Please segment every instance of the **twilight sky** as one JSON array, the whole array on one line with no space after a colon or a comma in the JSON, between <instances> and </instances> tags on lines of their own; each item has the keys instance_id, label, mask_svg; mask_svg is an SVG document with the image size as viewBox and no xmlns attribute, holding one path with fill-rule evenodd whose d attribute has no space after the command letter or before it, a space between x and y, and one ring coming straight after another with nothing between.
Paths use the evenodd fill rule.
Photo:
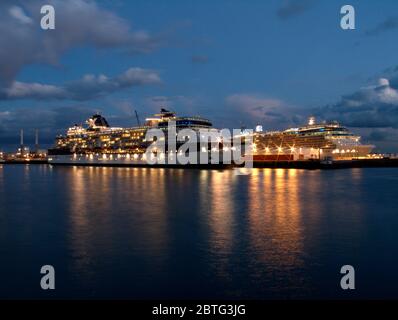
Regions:
<instances>
[{"instance_id":1,"label":"twilight sky","mask_svg":"<svg viewBox=\"0 0 398 320\"><path fill-rule=\"evenodd\" d=\"M260 122L266 130L280 129L305 123L308 116L315 115L320 120L338 120L363 136L363 141L376 144L383 151L398 151L398 2L394 0L375 1L303 0L164 0L1 0L0 5L0 146L18 142L19 129L24 128L28 142L32 141L35 127L41 129L42 143L52 143L55 134L62 133L68 126L82 122L94 112L99 111L115 126L130 126L137 125L133 114L136 109L142 119L165 106L183 115L201 115L212 120L216 127L253 127ZM51 3L56 9L56 29L44 31L40 27L40 6ZM345 4L353 5L356 11L356 30L341 30L340 25L340 7Z\"/></svg>"}]
</instances>

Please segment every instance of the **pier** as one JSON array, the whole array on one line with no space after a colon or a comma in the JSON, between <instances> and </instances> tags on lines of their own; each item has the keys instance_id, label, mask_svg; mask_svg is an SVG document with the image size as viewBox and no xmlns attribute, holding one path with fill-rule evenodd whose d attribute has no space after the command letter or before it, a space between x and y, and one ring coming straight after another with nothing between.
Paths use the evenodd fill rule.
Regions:
<instances>
[{"instance_id":1,"label":"pier","mask_svg":"<svg viewBox=\"0 0 398 320\"><path fill-rule=\"evenodd\" d=\"M311 160L279 161L253 161L253 168L272 168L313 169L321 169L326 170L335 169L358 168L370 168L393 167L398 167L398 158L389 158L375 158L363 159L343 160L333 161L326 163L317 159ZM86 163L82 164L78 163L62 164L64 166L84 166L117 167L142 167L165 168L206 169L224 169L236 167L235 165L211 164L202 165L198 164L176 165L168 165L136 164L124 164L126 165L109 162L108 163L94 164ZM19 164L28 165L42 164L54 165L49 163L47 156L41 155L27 156L22 158L8 157L5 155L1 161L0 159L0 164L8 165Z\"/></svg>"}]
</instances>

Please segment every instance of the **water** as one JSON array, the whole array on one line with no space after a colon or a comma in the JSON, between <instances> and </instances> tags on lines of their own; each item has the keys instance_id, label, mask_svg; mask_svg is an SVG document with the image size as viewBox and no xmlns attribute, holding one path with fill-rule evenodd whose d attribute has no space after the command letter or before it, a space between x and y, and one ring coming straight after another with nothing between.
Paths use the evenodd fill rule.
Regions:
<instances>
[{"instance_id":1,"label":"water","mask_svg":"<svg viewBox=\"0 0 398 320\"><path fill-rule=\"evenodd\" d=\"M53 167L42 165L3 165L0 170L0 298L131 298L136 299L209 298L241 299L344 298L398 298L398 188L398 170L393 168L318 171L287 169L256 169L251 176L238 176L232 171L132 168ZM54 265L56 272L56 291L40 290L40 267L46 264ZM347 263L356 268L356 290L344 291L340 289L340 267Z\"/></svg>"}]
</instances>

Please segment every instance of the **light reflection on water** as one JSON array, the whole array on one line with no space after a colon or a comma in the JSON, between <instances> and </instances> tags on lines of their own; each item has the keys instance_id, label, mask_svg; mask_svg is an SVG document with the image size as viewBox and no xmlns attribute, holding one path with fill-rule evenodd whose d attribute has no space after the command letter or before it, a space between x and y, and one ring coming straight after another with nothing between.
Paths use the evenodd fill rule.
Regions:
<instances>
[{"instance_id":1,"label":"light reflection on water","mask_svg":"<svg viewBox=\"0 0 398 320\"><path fill-rule=\"evenodd\" d=\"M398 219L393 208L397 204L395 185L398 175L394 169L368 170L361 169L326 171L314 171L290 169L255 169L250 176L237 176L233 171L130 168L8 166L0 169L0 202L2 210L0 217L1 242L8 244L0 249L0 254L9 258L9 266L0 267L0 274L19 272L34 285L37 281L32 270L52 261L61 275L56 297L155 298L314 298L318 297L345 298L338 288L340 267L344 264L361 264L359 275L364 284L354 297L395 296L394 284L398 284L397 277L391 274L396 257L382 253L381 248L391 252L397 245L394 227L398 226ZM43 293L35 289L30 289L21 281L24 291L17 291L18 284L8 291L0 291L0 296L42 297ZM374 275L381 273L390 280L388 285L377 284ZM380 270L380 261L387 265L387 270ZM375 184L384 192L373 193ZM9 267L18 263L18 268ZM376 262L369 262L369 256ZM5 285L11 280L4 279Z\"/></svg>"}]
</instances>

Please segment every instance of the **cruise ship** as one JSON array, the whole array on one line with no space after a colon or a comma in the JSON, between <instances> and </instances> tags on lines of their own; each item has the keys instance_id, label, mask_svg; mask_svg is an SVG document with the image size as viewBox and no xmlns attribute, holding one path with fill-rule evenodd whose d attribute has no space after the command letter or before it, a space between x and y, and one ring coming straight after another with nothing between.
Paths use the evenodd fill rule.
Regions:
<instances>
[{"instance_id":1,"label":"cruise ship","mask_svg":"<svg viewBox=\"0 0 398 320\"><path fill-rule=\"evenodd\" d=\"M147 130L156 128L164 131L166 138L170 120L175 123L176 132L182 129L192 129L198 134L200 129L212 129L212 123L208 120L199 116L187 117L182 117L176 116L176 113L162 108L160 112L152 117L146 119L145 124L129 128L111 127L106 119L101 114L95 114L86 121L86 126L80 125L74 125L67 130L66 134L57 136L54 147L48 150L48 162L51 164L88 165L119 166L133 166L148 165L146 150L154 141L147 141L146 136ZM164 151L153 155L159 158L163 157L166 165L172 156L169 157L168 152L167 141L165 141L166 146ZM183 142L177 142L176 151ZM172 161L171 164L179 164ZM211 151L208 156L211 157Z\"/></svg>"},{"instance_id":2,"label":"cruise ship","mask_svg":"<svg viewBox=\"0 0 398 320\"><path fill-rule=\"evenodd\" d=\"M253 161L283 161L306 160L318 160L322 161L335 160L349 160L367 158L374 146L360 143L361 137L353 133L345 127L335 121L329 122L317 123L314 117L310 117L307 125L296 128L292 128L282 131L263 132L261 126L258 126L253 134Z\"/></svg>"},{"instance_id":3,"label":"cruise ship","mask_svg":"<svg viewBox=\"0 0 398 320\"><path fill-rule=\"evenodd\" d=\"M49 164L80 165L125 166L133 166L186 164L177 162L176 150L188 140L177 142L174 150L168 147L167 134L170 122L175 123L176 132L183 129L191 129L199 136L201 129L214 130L210 121L201 117L180 117L174 112L162 108L158 114L146 119L145 124L129 128L111 127L106 119L101 114L95 114L86 121L86 126L80 125L74 125L67 130L66 134L57 136L54 147L48 150L48 160ZM311 117L307 125L282 131L263 131L261 126L257 126L255 130L250 132L241 132L243 141L247 138L246 145L252 141L251 153L241 155L247 160L256 163L294 161L321 161L350 160L368 158L374 146L360 143L361 137L353 133L347 128L341 125L337 121L317 123L314 117ZM205 156L205 164L217 163L223 166L223 153L228 148L222 140L215 146L209 143L205 148L198 142L196 146L189 150ZM155 150L148 153L148 147L153 144L154 140L146 140L147 131L154 128L162 130L165 134L165 145L164 150ZM148 161L148 155L162 161L154 162ZM244 153L245 148L241 146L237 147ZM198 164L199 160L188 164ZM224 161L226 165L232 162ZM212 161L215 157L219 161ZM231 147L231 141L227 144ZM231 149L236 150L235 146Z\"/></svg>"}]
</instances>

